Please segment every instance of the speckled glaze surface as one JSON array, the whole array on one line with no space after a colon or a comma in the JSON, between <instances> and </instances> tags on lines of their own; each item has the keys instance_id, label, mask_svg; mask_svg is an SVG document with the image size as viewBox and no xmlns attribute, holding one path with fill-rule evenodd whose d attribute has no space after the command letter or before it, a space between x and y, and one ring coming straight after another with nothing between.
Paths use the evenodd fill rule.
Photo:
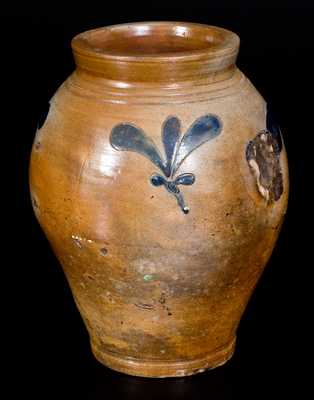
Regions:
<instances>
[{"instance_id":1,"label":"speckled glaze surface","mask_svg":"<svg viewBox=\"0 0 314 400\"><path fill-rule=\"evenodd\" d=\"M264 100L250 82L235 66L239 45L238 36L224 29L191 23L154 22L119 25L86 32L73 39L72 45L77 67L52 98L47 118L36 134L30 162L30 187L34 211L66 274L75 300L90 335L92 350L98 360L109 367L131 375L161 377L190 375L225 363L233 355L237 327L245 307L274 247L286 209L288 194L288 174L286 154L279 129L272 120Z\"/></svg>"}]
</instances>

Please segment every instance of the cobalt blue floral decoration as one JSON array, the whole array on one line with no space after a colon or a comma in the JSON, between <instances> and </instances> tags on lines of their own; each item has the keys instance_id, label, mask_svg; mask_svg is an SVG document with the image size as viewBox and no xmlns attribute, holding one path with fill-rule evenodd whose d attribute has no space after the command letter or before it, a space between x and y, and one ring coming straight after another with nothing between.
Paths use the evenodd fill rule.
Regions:
<instances>
[{"instance_id":1,"label":"cobalt blue floral decoration","mask_svg":"<svg viewBox=\"0 0 314 400\"><path fill-rule=\"evenodd\" d=\"M150 178L151 184L155 186L164 186L168 192L172 194L176 199L182 211L186 214L189 212L189 208L185 203L183 196L178 185L192 185L195 181L195 176L191 173L183 173L175 177L178 170L183 162L190 154L193 151L203 144L219 135L222 129L222 124L220 118L212 114L208 114L198 118L181 138L181 124L179 119L174 116L168 117L165 121L162 127L162 139L165 155L165 160L161 155L152 140L139 128L128 123L117 124L111 131L110 142L113 148L120 151L132 151L143 155L159 168L163 175L155 172Z\"/></svg>"}]
</instances>

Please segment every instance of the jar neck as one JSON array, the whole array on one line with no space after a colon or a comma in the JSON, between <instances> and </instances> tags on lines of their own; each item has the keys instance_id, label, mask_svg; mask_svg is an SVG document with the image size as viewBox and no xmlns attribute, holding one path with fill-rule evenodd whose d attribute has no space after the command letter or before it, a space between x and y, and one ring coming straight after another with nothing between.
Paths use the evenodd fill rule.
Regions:
<instances>
[{"instance_id":1,"label":"jar neck","mask_svg":"<svg viewBox=\"0 0 314 400\"><path fill-rule=\"evenodd\" d=\"M124 24L85 32L75 37L72 42L74 56L78 71L101 78L105 81L118 83L132 86L137 84L147 86L153 85L170 86L177 84L183 85L195 82L217 82L231 78L235 71L235 64L239 48L239 39L237 35L225 29L198 24L175 22L150 22L144 23Z\"/></svg>"}]
</instances>

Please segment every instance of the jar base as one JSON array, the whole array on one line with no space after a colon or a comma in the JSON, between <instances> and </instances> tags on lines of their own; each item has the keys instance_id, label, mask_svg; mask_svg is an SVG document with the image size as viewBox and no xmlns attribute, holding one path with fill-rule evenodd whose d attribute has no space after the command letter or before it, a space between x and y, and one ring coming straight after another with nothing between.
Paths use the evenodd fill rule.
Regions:
<instances>
[{"instance_id":1,"label":"jar base","mask_svg":"<svg viewBox=\"0 0 314 400\"><path fill-rule=\"evenodd\" d=\"M122 373L134 376L155 378L178 377L188 376L203 372L207 370L216 368L226 363L233 355L235 349L236 337L225 346L214 352L210 353L204 357L197 359L177 362L153 360L142 360L131 358L124 358L105 351L99 348L95 343L91 342L92 351L96 359L105 366Z\"/></svg>"}]
</instances>

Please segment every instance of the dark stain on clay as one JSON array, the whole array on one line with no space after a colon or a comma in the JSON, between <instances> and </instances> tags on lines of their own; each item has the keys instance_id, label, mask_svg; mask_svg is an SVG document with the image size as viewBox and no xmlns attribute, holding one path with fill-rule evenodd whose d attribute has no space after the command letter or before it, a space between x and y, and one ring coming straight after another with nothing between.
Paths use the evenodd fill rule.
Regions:
<instances>
[{"instance_id":1,"label":"dark stain on clay","mask_svg":"<svg viewBox=\"0 0 314 400\"><path fill-rule=\"evenodd\" d=\"M170 309L166 304L166 300L165 293L162 293L158 301L159 301L159 302L164 310L167 312L168 316L171 316L172 314L172 313Z\"/></svg>"},{"instance_id":2,"label":"dark stain on clay","mask_svg":"<svg viewBox=\"0 0 314 400\"><path fill-rule=\"evenodd\" d=\"M108 250L104 247L100 249L100 251L103 256L107 255L108 251Z\"/></svg>"},{"instance_id":3,"label":"dark stain on clay","mask_svg":"<svg viewBox=\"0 0 314 400\"><path fill-rule=\"evenodd\" d=\"M39 141L35 143L35 150L39 150L41 146L41 142Z\"/></svg>"},{"instance_id":4,"label":"dark stain on clay","mask_svg":"<svg viewBox=\"0 0 314 400\"><path fill-rule=\"evenodd\" d=\"M280 226L280 224L276 224L278 225L272 227L271 229L274 230L278 230L278 229Z\"/></svg>"},{"instance_id":5,"label":"dark stain on clay","mask_svg":"<svg viewBox=\"0 0 314 400\"><path fill-rule=\"evenodd\" d=\"M159 303L162 305L164 305L166 302L165 293L162 293L159 299Z\"/></svg>"},{"instance_id":6,"label":"dark stain on clay","mask_svg":"<svg viewBox=\"0 0 314 400\"><path fill-rule=\"evenodd\" d=\"M279 143L276 136L267 130L260 132L255 138L248 143L246 150L246 158L252 172L256 179L258 190L262 197L269 203L279 200L283 192L283 181L279 158L282 146L281 141Z\"/></svg>"}]
</instances>

